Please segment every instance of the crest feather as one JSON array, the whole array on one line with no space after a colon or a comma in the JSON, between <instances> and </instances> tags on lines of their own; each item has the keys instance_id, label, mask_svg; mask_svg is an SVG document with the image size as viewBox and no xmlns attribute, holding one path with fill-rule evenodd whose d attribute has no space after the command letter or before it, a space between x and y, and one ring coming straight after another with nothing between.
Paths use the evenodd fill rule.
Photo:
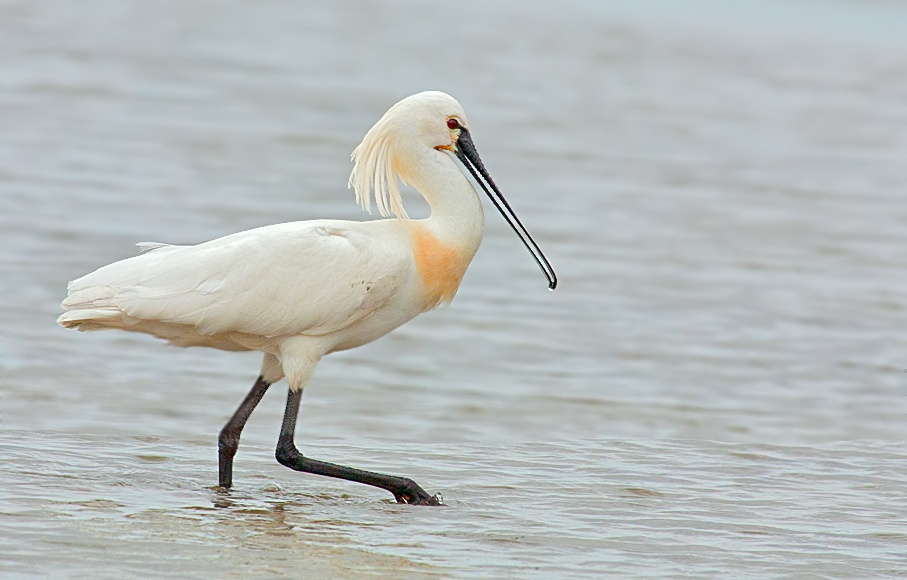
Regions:
<instances>
[{"instance_id":1,"label":"crest feather","mask_svg":"<svg viewBox=\"0 0 907 580\"><path fill-rule=\"evenodd\" d=\"M409 219L403 205L398 182L407 183L400 172L393 140L393 126L391 113L397 107L394 106L370 129L361 142L353 151L351 156L354 166L349 178L348 187L355 190L357 203L371 215L371 190L374 190L374 196L378 210L384 218L392 214L403 219Z\"/></svg>"}]
</instances>

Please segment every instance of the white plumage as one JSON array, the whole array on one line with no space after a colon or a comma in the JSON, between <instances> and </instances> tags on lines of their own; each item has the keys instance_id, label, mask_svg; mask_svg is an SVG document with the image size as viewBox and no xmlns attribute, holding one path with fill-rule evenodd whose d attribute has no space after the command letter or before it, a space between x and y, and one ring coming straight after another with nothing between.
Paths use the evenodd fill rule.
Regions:
<instances>
[{"instance_id":1,"label":"white plumage","mask_svg":"<svg viewBox=\"0 0 907 580\"><path fill-rule=\"evenodd\" d=\"M209 341L236 341L234 350L260 349L238 335L252 335L273 342L284 336L305 335L321 336L345 329L388 303L405 279L412 279L413 261L405 241L378 234L384 224L320 220L275 225L242 232L194 246L160 245L143 254L104 267L71 283L60 324L85 330L119 328L156 334L181 346L212 346Z\"/></svg>"},{"instance_id":2,"label":"white plumage","mask_svg":"<svg viewBox=\"0 0 907 580\"><path fill-rule=\"evenodd\" d=\"M471 141L464 112L456 100L441 92L424 92L398 102L373 127L353 153L354 166L349 182L363 208L370 210L372 189L382 217L394 213L398 218L366 222L326 220L287 223L241 232L194 246L177 246L154 243L139 244L145 253L108 265L70 283L59 324L81 330L120 329L152 334L180 346L206 346L226 350L258 350L265 353L260 378L221 435L220 485L231 486L232 460L243 424L269 385L286 376L291 388L277 458L293 469L359 481L390 490L400 502L429 503L435 501L411 481L319 463L297 454L292 438L301 392L323 355L368 343L425 311L452 299L481 241L484 216L477 193L453 160L459 156L536 258L554 288L555 275L486 172ZM403 206L397 180L412 184L432 206L429 219L409 220Z\"/></svg>"}]
</instances>

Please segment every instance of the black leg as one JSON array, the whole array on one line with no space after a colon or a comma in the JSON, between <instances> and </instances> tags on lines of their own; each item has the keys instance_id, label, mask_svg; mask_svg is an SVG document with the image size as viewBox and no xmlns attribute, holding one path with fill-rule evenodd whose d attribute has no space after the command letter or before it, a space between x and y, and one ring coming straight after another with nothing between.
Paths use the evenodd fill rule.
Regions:
<instances>
[{"instance_id":1,"label":"black leg","mask_svg":"<svg viewBox=\"0 0 907 580\"><path fill-rule=\"evenodd\" d=\"M286 410L276 451L276 458L282 464L297 471L332 477L361 483L385 489L393 494L398 503L425 505L442 505L439 496L431 496L411 479L381 474L310 459L305 457L299 452L294 443L294 432L302 394L301 390L294 392L291 388L288 395Z\"/></svg>"},{"instance_id":2,"label":"black leg","mask_svg":"<svg viewBox=\"0 0 907 580\"><path fill-rule=\"evenodd\" d=\"M220 433L219 438L219 485L224 488L230 488L232 484L232 475L233 459L237 451L241 432L250 415L261 400L271 383L264 381L263 377L259 376L252 388Z\"/></svg>"}]
</instances>

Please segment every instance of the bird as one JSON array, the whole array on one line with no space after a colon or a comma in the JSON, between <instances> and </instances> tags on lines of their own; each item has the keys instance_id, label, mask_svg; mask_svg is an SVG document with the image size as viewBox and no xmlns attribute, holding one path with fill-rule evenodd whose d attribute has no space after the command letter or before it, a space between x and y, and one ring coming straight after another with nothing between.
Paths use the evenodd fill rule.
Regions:
<instances>
[{"instance_id":1,"label":"bird","mask_svg":"<svg viewBox=\"0 0 907 580\"><path fill-rule=\"evenodd\" d=\"M264 226L195 245L137 244L142 252L71 281L57 323L81 331L114 329L151 334L179 347L201 346L230 351L262 351L261 371L249 392L220 432L218 439L218 489L229 490L233 483L233 461L245 423L270 386L285 377L289 385L285 411L275 453L277 461L292 470L371 485L389 491L399 504L442 505L440 495L431 495L410 478L382 474L311 459L299 452L293 437L304 388L324 355L370 343L419 315L452 301L482 240L485 217L480 196L454 160L459 160L526 246L545 275L552 291L557 285L556 273L489 175L476 150L463 107L451 96L440 91L426 91L402 99L387 110L350 155L353 166L348 183L362 209L371 214L372 198L383 220L351 221L321 219ZM412 185L430 205L430 215L423 219L410 219L403 206L399 183Z\"/></svg>"}]
</instances>

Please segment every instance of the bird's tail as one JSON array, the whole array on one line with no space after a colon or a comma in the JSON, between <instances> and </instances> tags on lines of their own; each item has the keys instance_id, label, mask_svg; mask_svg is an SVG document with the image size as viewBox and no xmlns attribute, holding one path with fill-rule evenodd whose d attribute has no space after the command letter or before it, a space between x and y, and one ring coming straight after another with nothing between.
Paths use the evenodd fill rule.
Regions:
<instances>
[{"instance_id":1,"label":"bird's tail","mask_svg":"<svg viewBox=\"0 0 907 580\"><path fill-rule=\"evenodd\" d=\"M129 330L142 321L127 314L122 307L122 299L132 293L137 282L158 261L158 257L169 248L176 248L165 244L144 242L137 245L142 253L136 256L115 262L70 282L67 287L68 295L61 305L65 312L56 320L60 325L82 331L116 328Z\"/></svg>"},{"instance_id":2,"label":"bird's tail","mask_svg":"<svg viewBox=\"0 0 907 580\"><path fill-rule=\"evenodd\" d=\"M74 328L81 331L96 330L108 328L125 328L138 321L128 316L112 302L117 290L110 286L90 286L73 291L73 284L69 283L70 294L62 303L62 308L66 311L56 320L59 324L67 328Z\"/></svg>"}]
</instances>

